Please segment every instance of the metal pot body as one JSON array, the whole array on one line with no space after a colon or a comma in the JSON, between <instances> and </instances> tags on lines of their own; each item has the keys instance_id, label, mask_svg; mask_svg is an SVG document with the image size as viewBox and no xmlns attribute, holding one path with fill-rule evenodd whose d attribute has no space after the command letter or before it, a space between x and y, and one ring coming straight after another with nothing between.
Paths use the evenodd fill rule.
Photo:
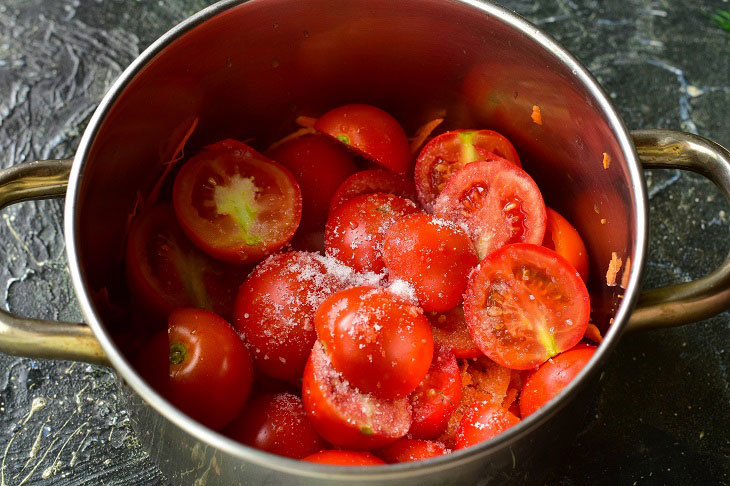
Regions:
<instances>
[{"instance_id":1,"label":"metal pot body","mask_svg":"<svg viewBox=\"0 0 730 486\"><path fill-rule=\"evenodd\" d=\"M226 1L207 9L169 32L136 60L111 89L89 124L74 161L67 197L66 228L71 272L84 315L120 377L140 440L172 483L195 485L368 483L373 484L457 484L534 478L574 436L589 403L601 364L610 352L628 318L644 260L646 223L644 184L633 145L621 121L592 77L568 54L532 25L495 6L470 0L252 0L248 2ZM277 457L245 447L200 426L165 402L136 375L114 340L104 306L93 300L121 278L119 257L129 215L140 192L149 191L162 172L161 165L196 119L197 127L187 144L188 153L222 138L254 139L261 148L294 129L293 119L300 114L316 116L337 105L354 102L375 104L397 116L409 134L427 120L444 116L450 128L494 128L508 137L517 147L525 167L542 188L547 202L573 222L585 239L591 259L590 282L594 323L609 331L599 352L581 376L555 401L508 432L483 445L423 463L367 468L323 467ZM604 274L614 252L627 263L624 287L606 285Z\"/></svg>"}]
</instances>

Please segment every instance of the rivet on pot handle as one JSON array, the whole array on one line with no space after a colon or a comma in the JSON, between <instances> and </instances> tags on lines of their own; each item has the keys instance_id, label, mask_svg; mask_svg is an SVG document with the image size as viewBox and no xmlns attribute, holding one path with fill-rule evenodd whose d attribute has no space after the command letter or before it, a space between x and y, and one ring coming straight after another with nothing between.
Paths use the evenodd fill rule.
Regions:
<instances>
[{"instance_id":1,"label":"rivet on pot handle","mask_svg":"<svg viewBox=\"0 0 730 486\"><path fill-rule=\"evenodd\" d=\"M0 309L0 352L16 355L38 358L78 360L99 364L109 365L106 355L89 327L83 324L49 321L17 317ZM20 164L0 171L0 209L24 200L64 197L72 164L72 160L48 160Z\"/></svg>"},{"instance_id":2,"label":"rivet on pot handle","mask_svg":"<svg viewBox=\"0 0 730 486\"><path fill-rule=\"evenodd\" d=\"M730 256L722 265L710 274L694 281L646 291L640 294L636 308L630 318L627 329L631 331L635 330L677 326L709 318L730 308ZM702 137L688 133L666 130L645 130L631 132L640 160L645 168L666 168L688 170L702 175L714 182L722 191L727 199L730 200L730 152L718 144Z\"/></svg>"}]
</instances>

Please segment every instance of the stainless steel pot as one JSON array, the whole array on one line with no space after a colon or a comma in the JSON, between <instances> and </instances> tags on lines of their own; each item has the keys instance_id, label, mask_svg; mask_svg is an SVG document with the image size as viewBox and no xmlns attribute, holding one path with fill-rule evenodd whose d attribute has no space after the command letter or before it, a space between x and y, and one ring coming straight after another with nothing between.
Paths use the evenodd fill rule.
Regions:
<instances>
[{"instance_id":1,"label":"stainless steel pot","mask_svg":"<svg viewBox=\"0 0 730 486\"><path fill-rule=\"evenodd\" d=\"M84 360L114 366L130 406L136 431L150 454L173 483L194 485L367 483L372 484L458 484L533 478L572 438L597 384L599 370L625 330L678 325L709 317L730 307L730 261L698 281L639 294L638 286L645 262L647 239L647 197L641 168L668 167L695 171L711 179L730 197L730 153L711 141L686 133L659 131L628 133L611 103L585 68L539 29L497 6L472 0L226 0L198 13L163 36L133 62L107 93L88 125L73 161L38 161L0 170L0 208L22 200L66 196L65 223L69 268L87 325L22 319L0 311L0 351L27 356ZM196 117L199 125L188 145L189 149L226 137L256 138L263 145L292 129L296 114L317 114L345 102L371 102L395 114L410 132L421 123L444 112L450 127L496 127L515 143L528 171L538 180L549 204L568 216L584 237L590 254L593 321L607 331L602 345L582 374L549 405L490 442L427 462L367 468L335 468L293 461L242 446L196 423L172 407L143 382L130 365L110 331L111 316L100 297L119 280L119 255L127 218L140 191L149 190L162 171L161 162ZM613 252L624 261L617 286L607 286L604 276ZM542 114L542 125L531 119L536 105ZM605 169L604 153L611 161Z\"/></svg>"}]
</instances>

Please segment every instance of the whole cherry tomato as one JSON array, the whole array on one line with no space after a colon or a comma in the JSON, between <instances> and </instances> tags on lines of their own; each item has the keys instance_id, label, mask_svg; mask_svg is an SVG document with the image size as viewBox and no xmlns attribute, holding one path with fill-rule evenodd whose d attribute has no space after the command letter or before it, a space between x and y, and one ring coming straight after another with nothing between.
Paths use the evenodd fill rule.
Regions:
<instances>
[{"instance_id":1,"label":"whole cherry tomato","mask_svg":"<svg viewBox=\"0 0 730 486\"><path fill-rule=\"evenodd\" d=\"M360 451L334 450L324 450L301 459L302 461L337 466L346 466L355 467L366 466L385 465L385 462L368 452Z\"/></svg>"},{"instance_id":2,"label":"whole cherry tomato","mask_svg":"<svg viewBox=\"0 0 730 486\"><path fill-rule=\"evenodd\" d=\"M301 218L301 194L299 186L291 173L283 166L263 156L245 144L234 140L225 140L209 146L185 163L175 179L173 190L173 203L178 221L189 238L199 247L212 256L233 263L257 262L279 249L289 242L297 229Z\"/></svg>"},{"instance_id":3,"label":"whole cherry tomato","mask_svg":"<svg viewBox=\"0 0 730 486\"><path fill-rule=\"evenodd\" d=\"M184 412L205 425L215 430L220 430L230 423L241 411L248 398L253 378L253 366L248 350L235 330L221 317L209 311L188 308L175 310L170 316L168 328L169 350L169 370L170 392L174 403Z\"/></svg>"},{"instance_id":4,"label":"whole cherry tomato","mask_svg":"<svg viewBox=\"0 0 730 486\"><path fill-rule=\"evenodd\" d=\"M472 274L465 296L464 309L467 324L474 341L486 356L505 367L516 369L531 369L577 344L584 335L589 320L590 308L589 295L584 283L573 267L555 252L541 246L526 244L513 244L501 248L491 254L480 263L478 271Z\"/></svg>"},{"instance_id":5,"label":"whole cherry tomato","mask_svg":"<svg viewBox=\"0 0 730 486\"><path fill-rule=\"evenodd\" d=\"M316 122L313 128L339 141L366 158L374 161L383 167L399 173L406 173L411 166L411 155L409 143L401 126L390 114L374 106L362 104L354 104L338 107L324 114Z\"/></svg>"},{"instance_id":6,"label":"whole cherry tomato","mask_svg":"<svg viewBox=\"0 0 730 486\"><path fill-rule=\"evenodd\" d=\"M533 413L560 393L588 363L596 351L596 347L580 345L572 349L558 355L543 364L528 376L524 384L519 400L519 406L522 419Z\"/></svg>"},{"instance_id":7,"label":"whole cherry tomato","mask_svg":"<svg viewBox=\"0 0 730 486\"><path fill-rule=\"evenodd\" d=\"M357 171L357 167L351 155L339 144L319 135L307 134L287 141L267 153L272 159L289 169L298 182L302 192L302 217L300 227L303 231L321 230L327 219L331 200L336 191L345 180Z\"/></svg>"},{"instance_id":8,"label":"whole cherry tomato","mask_svg":"<svg viewBox=\"0 0 730 486\"><path fill-rule=\"evenodd\" d=\"M377 169L378 170L366 170L357 172L345 180L336 191L332 197L329 212L330 214L344 203L349 200L361 195L380 192L392 194L410 200L414 202L418 202L416 190L413 180L405 175L395 173L390 171Z\"/></svg>"},{"instance_id":9,"label":"whole cherry tomato","mask_svg":"<svg viewBox=\"0 0 730 486\"><path fill-rule=\"evenodd\" d=\"M458 430L455 449L461 449L473 446L490 439L498 435L519 423L520 419L501 406L489 403L485 403L476 405L470 408L464 416Z\"/></svg>"},{"instance_id":10,"label":"whole cherry tomato","mask_svg":"<svg viewBox=\"0 0 730 486\"><path fill-rule=\"evenodd\" d=\"M238 417L223 431L226 435L238 441L264 451L287 457L299 459L315 453L327 447L326 443L316 432L306 416L301 398L291 393L276 393L259 395L251 399Z\"/></svg>"},{"instance_id":11,"label":"whole cherry tomato","mask_svg":"<svg viewBox=\"0 0 730 486\"><path fill-rule=\"evenodd\" d=\"M315 316L315 323L318 339L322 342L334 368L355 387L365 393L371 393L378 398L389 399L406 397L417 387L428 371L433 355L433 344L430 326L420 309L404 301L385 290L372 287L354 287L331 295L319 307Z\"/></svg>"},{"instance_id":12,"label":"whole cherry tomato","mask_svg":"<svg viewBox=\"0 0 730 486\"><path fill-rule=\"evenodd\" d=\"M434 441L415 439L402 439L376 451L376 454L388 463L395 463L412 462L424 460L444 455L449 452L443 444Z\"/></svg>"},{"instance_id":13,"label":"whole cherry tomato","mask_svg":"<svg viewBox=\"0 0 730 486\"><path fill-rule=\"evenodd\" d=\"M555 251L569 262L578 272L583 280L587 281L589 267L587 250L583 241L576 229L562 216L558 213L550 208L546 208L546 231L542 245L550 249Z\"/></svg>"}]
</instances>

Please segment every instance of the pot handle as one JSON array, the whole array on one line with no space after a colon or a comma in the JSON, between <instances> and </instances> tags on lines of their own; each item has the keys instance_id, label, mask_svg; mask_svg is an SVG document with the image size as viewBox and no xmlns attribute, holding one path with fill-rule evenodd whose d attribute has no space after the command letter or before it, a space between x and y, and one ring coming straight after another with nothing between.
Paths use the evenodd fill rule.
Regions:
<instances>
[{"instance_id":1,"label":"pot handle","mask_svg":"<svg viewBox=\"0 0 730 486\"><path fill-rule=\"evenodd\" d=\"M730 255L721 266L706 276L694 281L646 291L640 294L636 307L628 323L627 330L632 331L677 326L709 318L730 308ZM730 152L718 144L705 138L689 133L667 130L642 130L631 132L637 151L644 168L666 168L687 170L700 174L714 182L722 191L726 198L730 201Z\"/></svg>"},{"instance_id":2,"label":"pot handle","mask_svg":"<svg viewBox=\"0 0 730 486\"><path fill-rule=\"evenodd\" d=\"M18 317L0 308L0 352L8 354L37 358L78 360L98 364L109 365L106 354L88 326L80 323L67 323ZM27 200L60 197L65 195L72 164L72 160L45 160L16 165L0 171L0 210L12 204Z\"/></svg>"}]
</instances>

